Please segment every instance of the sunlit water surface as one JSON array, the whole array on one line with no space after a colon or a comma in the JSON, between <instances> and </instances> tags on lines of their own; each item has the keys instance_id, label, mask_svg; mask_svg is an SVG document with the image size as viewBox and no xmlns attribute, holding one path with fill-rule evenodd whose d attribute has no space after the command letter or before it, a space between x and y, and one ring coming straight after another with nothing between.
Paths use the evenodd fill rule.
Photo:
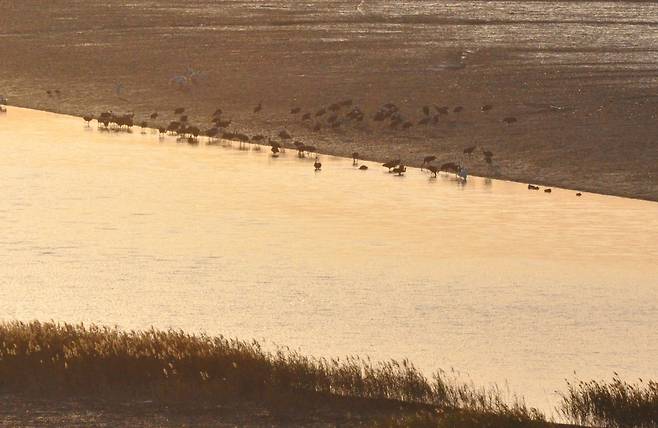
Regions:
<instances>
[{"instance_id":1,"label":"sunlit water surface","mask_svg":"<svg viewBox=\"0 0 658 428\"><path fill-rule=\"evenodd\" d=\"M398 178L372 162L368 171L354 169L351 160L322 156L323 171L315 173L311 159L300 160L291 150L275 160L267 150L240 151L235 147L177 144L171 136L160 142L154 134L101 132L76 118L14 108L0 118L0 312L2 319L78 321L117 325L123 328L172 327L287 345L317 356L368 355L376 359L408 358L425 371L454 367L478 384L500 383L526 396L530 404L550 410L557 399L554 391L576 372L582 378L610 377L614 371L627 378L658 377L658 203L587 194L578 199L573 191L557 189L551 194L528 191L524 184L472 178L464 186L445 176L435 179L415 168Z\"/></svg>"}]
</instances>

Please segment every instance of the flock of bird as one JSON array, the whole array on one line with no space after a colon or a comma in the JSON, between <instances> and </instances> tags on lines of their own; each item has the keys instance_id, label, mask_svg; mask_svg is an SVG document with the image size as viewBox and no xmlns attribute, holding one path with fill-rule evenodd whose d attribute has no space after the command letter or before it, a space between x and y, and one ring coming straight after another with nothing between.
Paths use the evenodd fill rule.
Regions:
<instances>
[{"instance_id":1,"label":"flock of bird","mask_svg":"<svg viewBox=\"0 0 658 428\"><path fill-rule=\"evenodd\" d=\"M294 139L287 130L283 129L274 138L260 134L250 136L244 133L228 130L233 122L226 118L221 108L216 109L209 119L209 127L202 129L191 124L183 106L172 110L177 119L169 122L168 125L155 127L162 138L166 134L177 136L178 141L198 145L198 137L203 136L208 137L208 144L217 144L218 139L263 145L269 145L273 158L285 150L286 145L294 147L297 151L298 157L303 158L308 154L315 154L314 169L319 172L322 167L317 148ZM316 122L308 124L312 130L319 131L325 124L335 129L349 122L356 123L364 121L366 116L363 110L354 104L351 99L346 99L315 111L302 113L301 107L293 107L290 111L290 115L299 115L302 123L311 122L313 117ZM442 115L461 113L465 109L461 106L452 107L424 105L421 110L423 117L415 123L405 118L395 104L388 103L381 106L372 116L372 120L393 129L407 129L415 125L421 126L438 123ZM144 130L150 127L147 119L136 124L134 113L118 114L108 111L97 116L87 115L83 117L88 126L92 120L96 119L99 127L103 129L128 130L137 125ZM447 162L437 166L432 163L438 158L432 155L424 157L421 170L426 170L436 177L439 172L455 174L458 179L466 181L469 172L462 162ZM402 159L391 159L381 165L391 173L401 176L408 170ZM493 162L494 154L489 150L480 148L483 159L490 166ZM359 165L359 152L353 152L352 157L354 166L359 166L359 170L368 170L368 165ZM470 146L463 149L463 156L470 158L476 153L477 146ZM253 109L254 114L261 113L264 104L260 101ZM480 112L487 113L493 109L492 105L487 104L480 107ZM505 117L502 121L510 125L518 120L514 117ZM152 121L157 121L160 113L154 112L148 117ZM528 185L528 190L539 190L538 186ZM318 119L327 116L323 123ZM552 189L548 188L544 192L551 193Z\"/></svg>"}]
</instances>

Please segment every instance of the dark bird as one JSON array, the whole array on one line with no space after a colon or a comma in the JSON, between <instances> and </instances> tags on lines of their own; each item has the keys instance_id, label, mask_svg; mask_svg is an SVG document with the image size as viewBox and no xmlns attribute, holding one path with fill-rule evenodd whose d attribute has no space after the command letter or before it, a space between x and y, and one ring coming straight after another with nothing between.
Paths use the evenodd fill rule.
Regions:
<instances>
[{"instance_id":1,"label":"dark bird","mask_svg":"<svg viewBox=\"0 0 658 428\"><path fill-rule=\"evenodd\" d=\"M439 170L436 166L432 165L430 165L426 168L434 175L432 176L437 177L437 174Z\"/></svg>"},{"instance_id":2,"label":"dark bird","mask_svg":"<svg viewBox=\"0 0 658 428\"><path fill-rule=\"evenodd\" d=\"M167 132L165 131L167 131L165 127L159 127L158 130L159 134L161 135L165 133Z\"/></svg>"},{"instance_id":3,"label":"dark bird","mask_svg":"<svg viewBox=\"0 0 658 428\"><path fill-rule=\"evenodd\" d=\"M369 167L365 165L361 165L359 168L359 170L367 170L368 168Z\"/></svg>"},{"instance_id":4,"label":"dark bird","mask_svg":"<svg viewBox=\"0 0 658 428\"><path fill-rule=\"evenodd\" d=\"M46 92L48 96L52 96L52 91L50 90L46 90Z\"/></svg>"},{"instance_id":5,"label":"dark bird","mask_svg":"<svg viewBox=\"0 0 658 428\"><path fill-rule=\"evenodd\" d=\"M454 114L455 113L458 113L462 111L463 109L463 107L462 106L458 106L453 109Z\"/></svg>"},{"instance_id":6,"label":"dark bird","mask_svg":"<svg viewBox=\"0 0 658 428\"><path fill-rule=\"evenodd\" d=\"M174 114L178 115L183 113L185 110L185 108L179 107L174 110Z\"/></svg>"},{"instance_id":7,"label":"dark bird","mask_svg":"<svg viewBox=\"0 0 658 428\"><path fill-rule=\"evenodd\" d=\"M216 137L219 133L219 130L216 126L205 131L205 135L209 138L212 139Z\"/></svg>"},{"instance_id":8,"label":"dark bird","mask_svg":"<svg viewBox=\"0 0 658 428\"><path fill-rule=\"evenodd\" d=\"M443 164L439 167L439 171L444 172L449 172L457 174L458 173L460 169L459 165L458 165L453 162L448 162Z\"/></svg>"},{"instance_id":9,"label":"dark bird","mask_svg":"<svg viewBox=\"0 0 658 428\"><path fill-rule=\"evenodd\" d=\"M489 111L494 107L491 105L486 104L488 105L484 105L481 107L481 111L484 112Z\"/></svg>"},{"instance_id":10,"label":"dark bird","mask_svg":"<svg viewBox=\"0 0 658 428\"><path fill-rule=\"evenodd\" d=\"M577 198L578 197L582 196L582 193L578 192L579 193L576 193Z\"/></svg>"},{"instance_id":11,"label":"dark bird","mask_svg":"<svg viewBox=\"0 0 658 428\"><path fill-rule=\"evenodd\" d=\"M392 160L382 164L382 166L388 168L390 173L391 171L391 170L400 164L400 160L398 159L396 160Z\"/></svg>"},{"instance_id":12,"label":"dark bird","mask_svg":"<svg viewBox=\"0 0 658 428\"><path fill-rule=\"evenodd\" d=\"M352 153L353 165L357 165L358 163L359 154L358 152L354 152Z\"/></svg>"},{"instance_id":13,"label":"dark bird","mask_svg":"<svg viewBox=\"0 0 658 428\"><path fill-rule=\"evenodd\" d=\"M399 176L402 176L405 171L406 173L406 167L402 164L399 165L393 169L393 173L395 173Z\"/></svg>"},{"instance_id":14,"label":"dark bird","mask_svg":"<svg viewBox=\"0 0 658 428\"><path fill-rule=\"evenodd\" d=\"M157 119L158 115L158 114L159 113L155 112L150 115L150 119L155 120Z\"/></svg>"},{"instance_id":15,"label":"dark bird","mask_svg":"<svg viewBox=\"0 0 658 428\"><path fill-rule=\"evenodd\" d=\"M546 193L551 193L552 191L552 189L550 188L548 188L543 191Z\"/></svg>"},{"instance_id":16,"label":"dark bird","mask_svg":"<svg viewBox=\"0 0 658 428\"><path fill-rule=\"evenodd\" d=\"M531 184L528 184L528 190L539 190L539 187Z\"/></svg>"},{"instance_id":17,"label":"dark bird","mask_svg":"<svg viewBox=\"0 0 658 428\"><path fill-rule=\"evenodd\" d=\"M301 108L299 107L295 107L290 110L291 115L292 114L298 114L301 110Z\"/></svg>"},{"instance_id":18,"label":"dark bird","mask_svg":"<svg viewBox=\"0 0 658 428\"><path fill-rule=\"evenodd\" d=\"M429 156L424 157L423 162L421 166L421 170L422 170L424 166L436 160L436 156L431 155Z\"/></svg>"},{"instance_id":19,"label":"dark bird","mask_svg":"<svg viewBox=\"0 0 658 428\"><path fill-rule=\"evenodd\" d=\"M143 121L140 123L140 127L144 129L148 127L148 123L149 122Z\"/></svg>"},{"instance_id":20,"label":"dark bird","mask_svg":"<svg viewBox=\"0 0 658 428\"><path fill-rule=\"evenodd\" d=\"M262 109L262 101L254 108L253 112L255 113L259 113Z\"/></svg>"},{"instance_id":21,"label":"dark bird","mask_svg":"<svg viewBox=\"0 0 658 428\"><path fill-rule=\"evenodd\" d=\"M272 145L271 150L273 157L277 157L280 151L278 146L273 146Z\"/></svg>"},{"instance_id":22,"label":"dark bird","mask_svg":"<svg viewBox=\"0 0 658 428\"><path fill-rule=\"evenodd\" d=\"M507 117L503 119L503 122L508 123L506 124L511 124L517 122L517 119L514 117Z\"/></svg>"},{"instance_id":23,"label":"dark bird","mask_svg":"<svg viewBox=\"0 0 658 428\"><path fill-rule=\"evenodd\" d=\"M93 120L93 116L89 115L85 115L83 118L87 125L88 127L90 124L91 120Z\"/></svg>"},{"instance_id":24,"label":"dark bird","mask_svg":"<svg viewBox=\"0 0 658 428\"><path fill-rule=\"evenodd\" d=\"M476 147L477 146L471 146L469 147L468 147L463 150L463 154L465 154L471 156L474 151Z\"/></svg>"},{"instance_id":25,"label":"dark bird","mask_svg":"<svg viewBox=\"0 0 658 428\"><path fill-rule=\"evenodd\" d=\"M321 162L319 161L319 157L316 157L315 160L314 165L315 171L320 171L322 166Z\"/></svg>"}]
</instances>

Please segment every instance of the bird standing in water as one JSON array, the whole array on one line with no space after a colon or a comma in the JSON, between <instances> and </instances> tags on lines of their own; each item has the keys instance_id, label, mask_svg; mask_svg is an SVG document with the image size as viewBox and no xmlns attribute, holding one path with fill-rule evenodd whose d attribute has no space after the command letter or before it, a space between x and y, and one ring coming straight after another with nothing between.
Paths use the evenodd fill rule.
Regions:
<instances>
[{"instance_id":1,"label":"bird standing in water","mask_svg":"<svg viewBox=\"0 0 658 428\"><path fill-rule=\"evenodd\" d=\"M322 166L321 161L320 163L319 158L320 157L316 156L314 164L315 171L320 171Z\"/></svg>"}]
</instances>

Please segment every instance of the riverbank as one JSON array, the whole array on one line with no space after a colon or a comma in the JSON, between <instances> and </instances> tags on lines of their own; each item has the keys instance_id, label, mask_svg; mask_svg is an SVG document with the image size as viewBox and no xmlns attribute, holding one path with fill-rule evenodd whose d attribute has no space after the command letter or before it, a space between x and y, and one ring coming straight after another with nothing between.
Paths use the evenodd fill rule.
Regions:
<instances>
[{"instance_id":1,"label":"riverbank","mask_svg":"<svg viewBox=\"0 0 658 428\"><path fill-rule=\"evenodd\" d=\"M586 191L658 201L658 134L656 80L645 68L653 64L630 61L640 47L589 46L581 62L573 62L572 40L587 36L577 33L570 38L569 27L557 33L531 22L518 24L537 38L550 41L551 48L541 49L481 35L483 30L493 31L487 21L442 22L390 19L373 12L365 18L339 1L334 9L299 9L288 4L284 7L232 9L229 5L218 7L202 2L181 11L169 0L146 4L55 1L33 8L35 2L5 2L2 6L0 55L3 59L0 93L13 105L82 116L108 110L135 113L136 121L148 120L151 113L159 112L156 126L171 121L175 107L185 107L191 122L203 129L210 126L211 113L221 107L233 131L276 136L283 129L323 153L350 157L355 150L364 159L378 161L400 158L408 165L419 166L426 155L437 155L437 163L463 160L472 174ZM347 98L364 113L363 121L347 120L345 107L330 122L331 112L316 116L322 109ZM389 122L373 119L384 103L395 103L409 128L392 129ZM626 33L610 23L610 37L617 35L620 44ZM471 158L461 155L464 148L475 145L479 148ZM430 107L431 121L423 125L423 106ZM493 151L493 165L486 163L481 150ZM629 56L626 60L606 61L611 55ZM312 120L300 120L308 111ZM653 11L638 10L639 17ZM544 61L546 54L559 60ZM289 113L296 106L300 114Z\"/></svg>"},{"instance_id":2,"label":"riverbank","mask_svg":"<svg viewBox=\"0 0 658 428\"><path fill-rule=\"evenodd\" d=\"M13 322L0 324L0 392L2 399L0 422L5 426L23 426L37 423L49 426L99 424L142 426L172 426L181 424L215 426L374 426L398 426L395 421L401 418L429 418L439 424L449 421L455 426L548 426L543 415L519 401L506 402L497 389L486 390L455 382L438 372L430 382L407 361L375 363L355 357L344 359L317 359L282 350L271 353L263 351L258 343L225 338L155 330L126 332L104 327L34 322L24 323Z\"/></svg>"}]
</instances>

